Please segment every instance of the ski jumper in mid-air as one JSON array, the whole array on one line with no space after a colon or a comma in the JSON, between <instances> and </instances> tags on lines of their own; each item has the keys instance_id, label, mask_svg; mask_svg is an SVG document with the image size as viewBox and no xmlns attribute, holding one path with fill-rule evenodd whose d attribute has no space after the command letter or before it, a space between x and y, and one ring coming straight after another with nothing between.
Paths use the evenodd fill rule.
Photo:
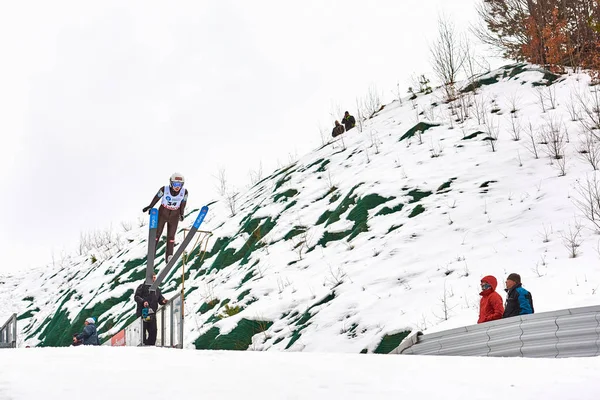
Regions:
<instances>
[{"instance_id":1,"label":"ski jumper in mid-air","mask_svg":"<svg viewBox=\"0 0 600 400\"><path fill-rule=\"evenodd\" d=\"M168 263L173 253L174 247L174 240L179 220L183 222L185 206L187 202L188 194L188 190L183 188L184 182L184 178L182 174L178 173L174 173L170 178L170 184L159 189L157 193L152 200L149 206L143 208L143 212L148 212L161 199L161 203L158 214L158 223L156 237L157 243L162 233L166 222L167 225L167 244L165 260Z\"/></svg>"}]
</instances>

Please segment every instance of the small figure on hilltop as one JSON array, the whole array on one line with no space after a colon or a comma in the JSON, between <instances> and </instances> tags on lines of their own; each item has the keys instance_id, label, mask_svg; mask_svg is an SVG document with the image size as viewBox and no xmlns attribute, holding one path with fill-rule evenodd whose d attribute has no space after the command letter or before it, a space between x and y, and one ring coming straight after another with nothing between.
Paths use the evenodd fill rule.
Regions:
<instances>
[{"instance_id":1,"label":"small figure on hilltop","mask_svg":"<svg viewBox=\"0 0 600 400\"><path fill-rule=\"evenodd\" d=\"M157 330L156 311L158 310L159 304L163 305L167 303L167 301L157 287L156 292L149 291L150 286L143 283L137 287L134 298L137 304L136 313L137 318L143 317L143 344L145 345L154 346L156 342ZM152 278L153 282L157 279L155 273Z\"/></svg>"},{"instance_id":2,"label":"small figure on hilltop","mask_svg":"<svg viewBox=\"0 0 600 400\"><path fill-rule=\"evenodd\" d=\"M481 291L479 294L482 296L480 300L480 309L478 323L482 323L503 318L504 308L501 296L496 292L497 282L496 278L493 276L486 276L481 279Z\"/></svg>"},{"instance_id":3,"label":"small figure on hilltop","mask_svg":"<svg viewBox=\"0 0 600 400\"><path fill-rule=\"evenodd\" d=\"M506 318L520 315L533 314L534 310L531 293L522 287L520 274L512 273L508 275L506 282L506 289L507 295L504 314L502 318Z\"/></svg>"},{"instance_id":4,"label":"small figure on hilltop","mask_svg":"<svg viewBox=\"0 0 600 400\"><path fill-rule=\"evenodd\" d=\"M335 122L335 126L332 131L332 135L334 138L344 133L345 131L345 130L344 126L340 124L340 122L336 120Z\"/></svg>"},{"instance_id":5,"label":"small figure on hilltop","mask_svg":"<svg viewBox=\"0 0 600 400\"><path fill-rule=\"evenodd\" d=\"M94 318L90 317L85 320L84 324L84 328L82 332L78 334L73 335L73 346L82 345L100 345Z\"/></svg>"},{"instance_id":6,"label":"small figure on hilltop","mask_svg":"<svg viewBox=\"0 0 600 400\"><path fill-rule=\"evenodd\" d=\"M170 178L170 184L159 189L157 193L152 200L149 206L143 208L143 212L147 212L162 198L160 209L159 207L156 241L161 237L165 223L167 223L167 246L165 260L168 263L173 253L175 236L177 229L178 222L184 220L184 212L188 197L188 190L183 188L184 182L183 175L179 173L174 173Z\"/></svg>"},{"instance_id":7,"label":"small figure on hilltop","mask_svg":"<svg viewBox=\"0 0 600 400\"><path fill-rule=\"evenodd\" d=\"M344 125L346 131L348 131L353 128L355 127L356 122L355 118L351 115L350 115L348 111L345 111L344 118L343 116L342 122Z\"/></svg>"}]
</instances>

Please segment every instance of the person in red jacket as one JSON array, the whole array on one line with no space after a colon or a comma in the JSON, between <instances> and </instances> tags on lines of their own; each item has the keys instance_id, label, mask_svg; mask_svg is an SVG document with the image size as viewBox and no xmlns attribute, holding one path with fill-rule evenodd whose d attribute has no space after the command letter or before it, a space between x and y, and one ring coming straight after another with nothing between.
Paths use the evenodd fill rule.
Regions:
<instances>
[{"instance_id":1,"label":"person in red jacket","mask_svg":"<svg viewBox=\"0 0 600 400\"><path fill-rule=\"evenodd\" d=\"M479 294L482 296L480 302L480 311L477 323L481 323L501 319L504 312L503 302L501 296L495 291L497 286L497 279L493 276L486 276L481 279L481 291Z\"/></svg>"}]
</instances>

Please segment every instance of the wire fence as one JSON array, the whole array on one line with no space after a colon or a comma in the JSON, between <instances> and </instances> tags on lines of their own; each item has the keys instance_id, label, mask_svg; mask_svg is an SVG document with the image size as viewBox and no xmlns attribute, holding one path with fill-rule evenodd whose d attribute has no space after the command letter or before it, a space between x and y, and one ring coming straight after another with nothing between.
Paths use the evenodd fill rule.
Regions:
<instances>
[{"instance_id":1,"label":"wire fence","mask_svg":"<svg viewBox=\"0 0 600 400\"><path fill-rule=\"evenodd\" d=\"M182 294L178 293L164 305L158 309L156 314L157 326L157 334L156 347L162 347L183 348L183 328L184 324L182 308ZM103 345L112 346L142 346L144 341L143 322L141 318L137 319L113 336Z\"/></svg>"},{"instance_id":2,"label":"wire fence","mask_svg":"<svg viewBox=\"0 0 600 400\"><path fill-rule=\"evenodd\" d=\"M1 328L0 326L0 348L16 348L17 340L17 314L13 314Z\"/></svg>"}]
</instances>

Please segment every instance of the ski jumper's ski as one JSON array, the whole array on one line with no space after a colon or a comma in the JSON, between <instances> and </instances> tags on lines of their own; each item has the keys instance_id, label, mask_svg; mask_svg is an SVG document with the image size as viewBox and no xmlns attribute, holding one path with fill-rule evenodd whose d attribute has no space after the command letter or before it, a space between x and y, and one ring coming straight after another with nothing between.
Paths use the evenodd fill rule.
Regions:
<instances>
[{"instance_id":1,"label":"ski jumper's ski","mask_svg":"<svg viewBox=\"0 0 600 400\"><path fill-rule=\"evenodd\" d=\"M147 264L145 285L152 285L152 279L154 272L154 263L156 247L157 240L156 239L156 235L158 223L158 211L155 207L150 210L149 230L148 243Z\"/></svg>"},{"instance_id":2,"label":"ski jumper's ski","mask_svg":"<svg viewBox=\"0 0 600 400\"><path fill-rule=\"evenodd\" d=\"M187 235L181 244L171 258L169 262L160 272L156 280L152 284L149 291L155 292L158 287L176 263L190 242L202 223L208 211L208 206L203 206L200 211L192 227Z\"/></svg>"}]
</instances>

